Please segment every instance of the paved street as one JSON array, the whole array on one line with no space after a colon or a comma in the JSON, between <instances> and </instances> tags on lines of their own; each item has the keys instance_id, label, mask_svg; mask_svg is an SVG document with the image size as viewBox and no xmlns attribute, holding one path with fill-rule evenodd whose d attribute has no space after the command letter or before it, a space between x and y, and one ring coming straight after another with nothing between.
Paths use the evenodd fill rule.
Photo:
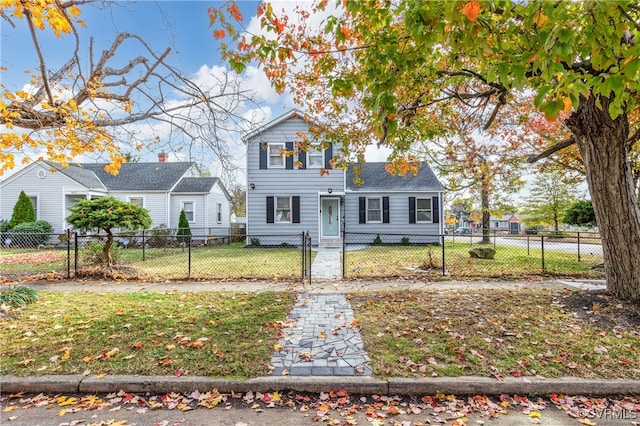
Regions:
<instances>
[{"instance_id":1,"label":"paved street","mask_svg":"<svg viewBox=\"0 0 640 426\"><path fill-rule=\"evenodd\" d=\"M116 405L94 410L81 410L74 412L63 412L61 407L36 407L5 412L7 401L0 403L0 424L15 426L109 425L111 424L144 426L169 425L257 426L270 425L294 426L328 424L371 425L374 418L382 425L451 424L457 418L467 418L467 425L521 426L539 424L548 426L579 425L579 421L552 405L548 405L541 410L527 411L523 412L521 407L508 407L504 413L494 418L476 413L469 414L437 412L412 408L406 400L398 405L399 414L387 414L385 420L383 410L375 411L378 415L374 415L361 404L359 409L340 408L325 410L302 404L293 408L285 407L267 408L260 404L258 409L237 400L228 405L223 403L213 409L199 408L188 411L161 409L150 409L143 407L128 407L124 405ZM589 419L599 426L613 426L630 425L639 420L637 412L625 412L615 413L603 411L591 415ZM359 402L359 396L351 396L352 402ZM413 414L406 414L409 409Z\"/></svg>"},{"instance_id":2,"label":"paved street","mask_svg":"<svg viewBox=\"0 0 640 426\"><path fill-rule=\"evenodd\" d=\"M553 251L578 254L578 249L581 255L590 257L603 255L602 245L598 244L570 242L553 241L546 237L544 243L545 251ZM496 245L511 247L527 248L539 250L543 247L539 237L533 235L531 238L523 237L503 237L491 235L490 239L492 244L495 240ZM447 240L454 242L463 243L467 242L472 243L478 243L482 240L476 233L472 236L446 236Z\"/></svg>"}]
</instances>

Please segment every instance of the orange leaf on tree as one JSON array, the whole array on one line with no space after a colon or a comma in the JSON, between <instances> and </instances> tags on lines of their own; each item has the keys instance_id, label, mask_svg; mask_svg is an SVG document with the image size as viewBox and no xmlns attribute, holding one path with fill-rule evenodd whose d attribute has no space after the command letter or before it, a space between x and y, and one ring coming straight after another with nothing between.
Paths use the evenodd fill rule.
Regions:
<instances>
[{"instance_id":1,"label":"orange leaf on tree","mask_svg":"<svg viewBox=\"0 0 640 426\"><path fill-rule=\"evenodd\" d=\"M460 12L464 14L470 21L475 22L480 12L481 7L480 3L475 0L472 0L460 9Z\"/></svg>"}]
</instances>

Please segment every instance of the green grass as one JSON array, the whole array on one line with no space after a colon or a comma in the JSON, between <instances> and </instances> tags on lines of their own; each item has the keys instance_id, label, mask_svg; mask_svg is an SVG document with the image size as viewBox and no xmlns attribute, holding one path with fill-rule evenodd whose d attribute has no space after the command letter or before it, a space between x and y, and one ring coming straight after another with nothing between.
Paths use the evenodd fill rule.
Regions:
<instances>
[{"instance_id":1,"label":"green grass","mask_svg":"<svg viewBox=\"0 0 640 426\"><path fill-rule=\"evenodd\" d=\"M442 247L438 246L372 246L365 249L347 252L347 277L353 277L424 276L435 278L442 276ZM529 249L523 247L497 246L495 259L491 260L470 258L468 250L473 246L468 243L447 243L445 247L445 268L447 275L453 278L476 277L488 277L517 278L529 275L543 275L541 250ZM602 262L602 257L583 256L583 261L578 262L576 254L545 250L545 267L544 274L578 277L599 278L603 276L602 270L592 268Z\"/></svg>"},{"instance_id":2,"label":"green grass","mask_svg":"<svg viewBox=\"0 0 640 426\"><path fill-rule=\"evenodd\" d=\"M191 249L191 278L208 278L231 279L255 278L268 279L295 279L301 277L301 250L297 248L279 248L247 247L239 242L229 245L218 245L210 247L196 247ZM188 270L188 252L180 248L167 250L163 253L157 253L163 249L156 249L147 255L147 260L143 262L139 256L137 260L128 261L123 257L123 262L126 266L134 268L141 278L147 278L161 276L171 278L183 278L187 276Z\"/></svg>"},{"instance_id":3,"label":"green grass","mask_svg":"<svg viewBox=\"0 0 640 426\"><path fill-rule=\"evenodd\" d=\"M243 242L205 247L191 247L191 273L189 277L189 252L188 248L175 247L163 248L149 248L145 250L143 259L143 251L137 248L125 249L115 248L116 269L119 277L138 279L184 279L188 277L195 279L298 279L301 275L301 251L297 248L271 247L246 247ZM19 276L44 274L54 271L60 273L66 273L66 250L43 250L27 252L23 250L12 249L0 251L0 264L5 274ZM79 253L79 271L96 269L85 261L81 248ZM71 251L72 263L76 252Z\"/></svg>"},{"instance_id":4,"label":"green grass","mask_svg":"<svg viewBox=\"0 0 640 426\"><path fill-rule=\"evenodd\" d=\"M640 354L636 349L640 331L637 325L627 324L619 328L612 324L596 325L591 318L606 315L595 307L590 319L579 318L564 306L576 293L570 291L534 290L483 290L473 291L384 292L352 295L351 304L360 323L363 340L371 357L374 374L381 377L416 377L473 375L490 376L499 371L503 375L527 376L536 375L547 377L575 376L589 378L619 378L640 379L640 371L631 366L640 365ZM617 302L612 304L610 318L622 319L621 312L630 308L617 306ZM574 309L582 311L583 307L579 305Z\"/></svg>"},{"instance_id":5,"label":"green grass","mask_svg":"<svg viewBox=\"0 0 640 426\"><path fill-rule=\"evenodd\" d=\"M145 250L145 262L141 248L117 249L117 276L121 278L149 280L212 279L230 280L239 279L270 279L285 280L298 279L301 275L301 252L298 248L268 247L246 247L242 242L204 247L191 247L191 272L189 276L189 248L150 248ZM542 269L541 251L537 249L527 250L525 240L522 247L496 246L497 253L494 260L471 259L467 250L473 246L466 242L447 242L445 249L446 261L446 278L520 278L532 275L544 275L591 278L603 278L603 270L592 268L603 261L601 257L584 253L579 263L576 254L545 250L545 270ZM346 271L349 278L365 278L401 276L422 277L433 279L442 278L442 247L432 246L430 259L428 246L376 245L362 250L348 251ZM43 250L26 253L4 250L0 254L0 262L3 272L10 276L19 276L45 274L55 271L61 273L66 272L66 250ZM83 262L82 249L79 253L80 271L93 268Z\"/></svg>"},{"instance_id":6,"label":"green grass","mask_svg":"<svg viewBox=\"0 0 640 426\"><path fill-rule=\"evenodd\" d=\"M0 288L0 305L6 305L14 308L27 305L38 300L38 294L33 288L22 285L11 285L11 286Z\"/></svg>"},{"instance_id":7,"label":"green grass","mask_svg":"<svg viewBox=\"0 0 640 426\"><path fill-rule=\"evenodd\" d=\"M52 374L140 374L144 375L167 374L196 375L242 379L266 375L278 332L276 323L285 319L293 304L292 295L282 293L156 293L104 294L47 292L41 294L40 300L24 308L13 310L0 323L3 344L0 348L0 374L13 374L22 376Z\"/></svg>"}]
</instances>

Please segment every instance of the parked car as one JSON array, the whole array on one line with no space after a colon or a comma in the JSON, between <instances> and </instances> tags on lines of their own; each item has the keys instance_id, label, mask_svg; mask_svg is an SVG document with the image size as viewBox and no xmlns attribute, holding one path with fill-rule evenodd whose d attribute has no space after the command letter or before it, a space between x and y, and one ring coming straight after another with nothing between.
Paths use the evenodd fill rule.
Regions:
<instances>
[{"instance_id":1,"label":"parked car","mask_svg":"<svg viewBox=\"0 0 640 426\"><path fill-rule=\"evenodd\" d=\"M472 233L471 229L467 227L460 227L456 229L454 233L456 235L471 235Z\"/></svg>"}]
</instances>

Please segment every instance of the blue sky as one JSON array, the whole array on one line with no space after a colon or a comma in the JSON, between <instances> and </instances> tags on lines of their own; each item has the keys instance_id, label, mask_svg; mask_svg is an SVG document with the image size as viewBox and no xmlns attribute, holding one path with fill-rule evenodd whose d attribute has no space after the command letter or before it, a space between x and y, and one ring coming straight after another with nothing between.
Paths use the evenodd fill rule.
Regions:
<instances>
[{"instance_id":1,"label":"blue sky","mask_svg":"<svg viewBox=\"0 0 640 426\"><path fill-rule=\"evenodd\" d=\"M89 36L94 37L96 45L99 49L109 46L119 32L129 32L142 36L158 53L169 46L176 52L170 62L186 73L194 72L203 65L212 65L220 63L219 42L213 39L207 12L208 7L222 5L219 1L120 1L105 7L100 3L81 6L82 13L81 17L87 24L86 28L78 27L81 39L81 54L87 54ZM17 19L14 29L3 20L1 26L1 47L0 62L8 70L2 73L3 84L9 87L20 88L25 80L24 70L33 68L37 63L37 58L27 27ZM49 66L52 70L69 58L68 54L72 44L72 37L56 38L50 30L39 32ZM239 1L239 5L247 22L254 15L258 2L252 1ZM51 52L61 52L59 56Z\"/></svg>"}]
</instances>

